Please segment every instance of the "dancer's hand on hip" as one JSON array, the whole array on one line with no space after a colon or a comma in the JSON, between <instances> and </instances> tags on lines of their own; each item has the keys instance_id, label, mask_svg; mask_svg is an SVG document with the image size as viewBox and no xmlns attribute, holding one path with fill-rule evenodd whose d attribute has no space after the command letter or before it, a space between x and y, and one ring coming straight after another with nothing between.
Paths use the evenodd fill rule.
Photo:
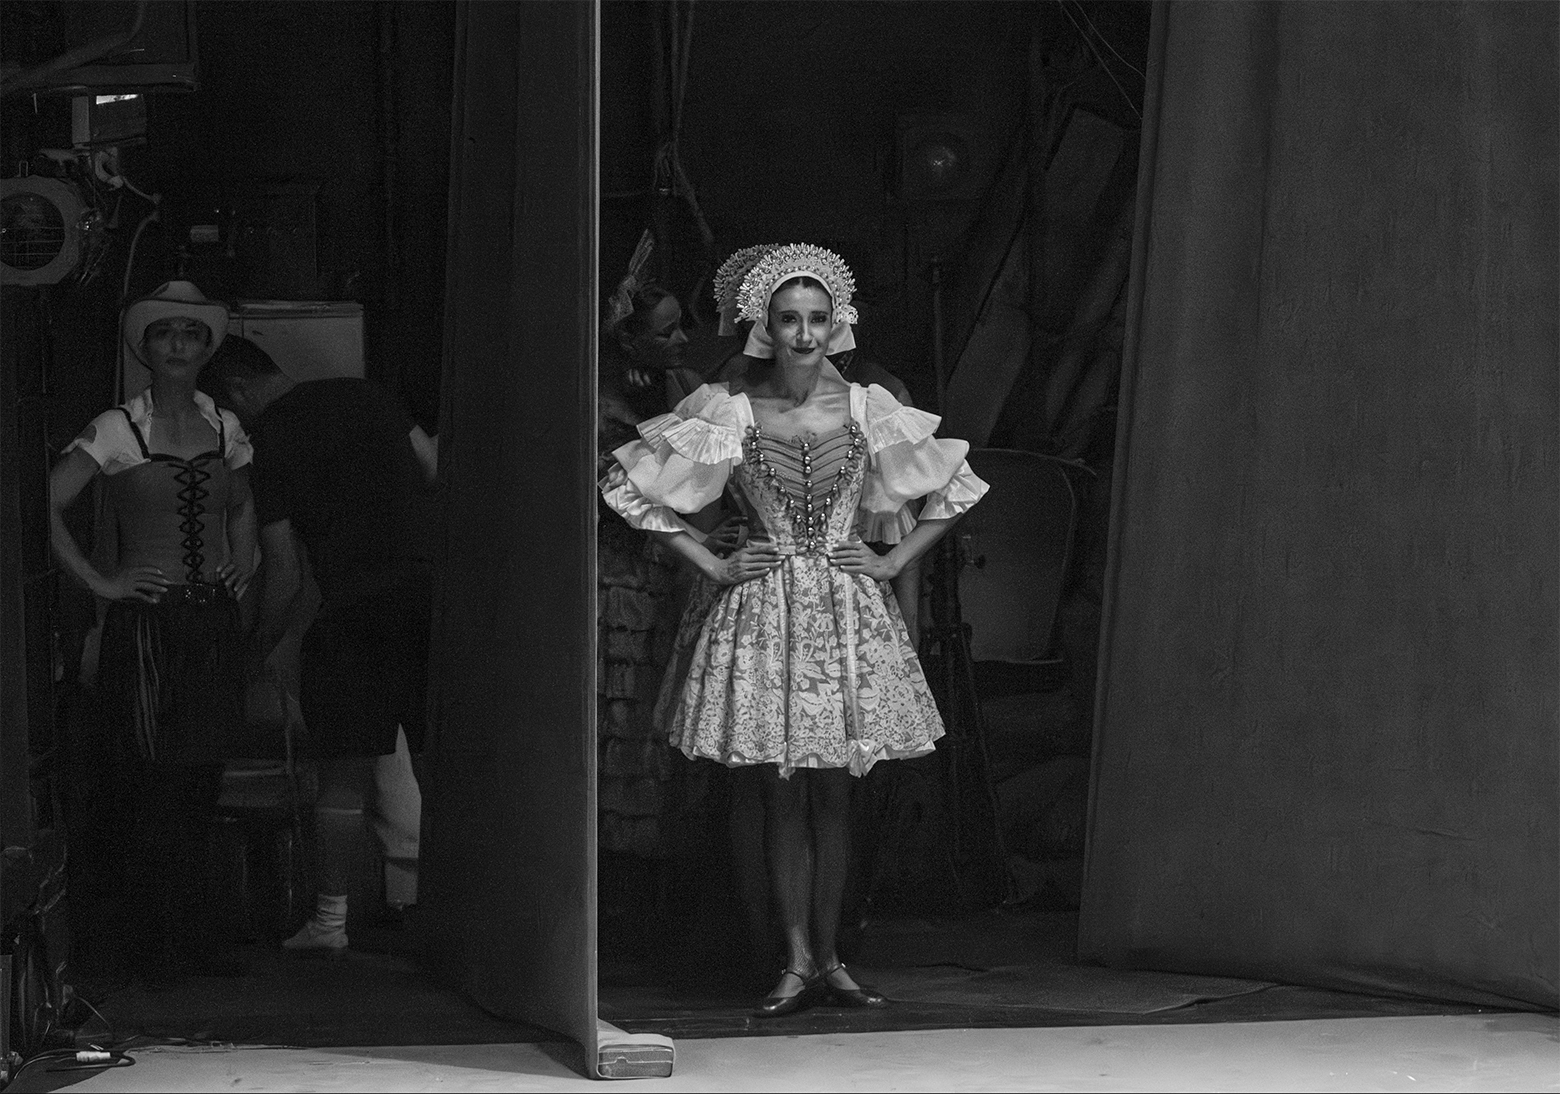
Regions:
<instances>
[{"instance_id":1,"label":"dancer's hand on hip","mask_svg":"<svg viewBox=\"0 0 1560 1094\"><path fill-rule=\"evenodd\" d=\"M783 556L772 542L751 542L724 558L717 560L717 565L708 572L711 580L723 585L733 585L763 577L780 566Z\"/></svg>"},{"instance_id":2,"label":"dancer's hand on hip","mask_svg":"<svg viewBox=\"0 0 1560 1094\"><path fill-rule=\"evenodd\" d=\"M92 592L107 600L138 600L155 605L172 584L160 568L149 566L136 566L121 570L103 580Z\"/></svg>"},{"instance_id":3,"label":"dancer's hand on hip","mask_svg":"<svg viewBox=\"0 0 1560 1094\"><path fill-rule=\"evenodd\" d=\"M829 551L829 562L846 573L863 574L879 582L888 582L897 577L900 571L888 555L879 555L868 545L859 541L844 541L835 544Z\"/></svg>"}]
</instances>

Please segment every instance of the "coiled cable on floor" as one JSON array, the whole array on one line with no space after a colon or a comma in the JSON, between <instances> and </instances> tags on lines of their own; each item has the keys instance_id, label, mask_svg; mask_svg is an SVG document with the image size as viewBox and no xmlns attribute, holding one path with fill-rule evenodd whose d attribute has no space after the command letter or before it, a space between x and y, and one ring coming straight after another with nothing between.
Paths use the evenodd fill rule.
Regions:
<instances>
[{"instance_id":1,"label":"coiled cable on floor","mask_svg":"<svg viewBox=\"0 0 1560 1094\"><path fill-rule=\"evenodd\" d=\"M42 1051L24 1060L9 1077L5 1085L12 1083L25 1071L39 1064L53 1063L57 1065L43 1069L49 1072L96 1071L133 1066L136 1060L126 1052L101 1048L95 1045L85 1049L58 1049Z\"/></svg>"}]
</instances>

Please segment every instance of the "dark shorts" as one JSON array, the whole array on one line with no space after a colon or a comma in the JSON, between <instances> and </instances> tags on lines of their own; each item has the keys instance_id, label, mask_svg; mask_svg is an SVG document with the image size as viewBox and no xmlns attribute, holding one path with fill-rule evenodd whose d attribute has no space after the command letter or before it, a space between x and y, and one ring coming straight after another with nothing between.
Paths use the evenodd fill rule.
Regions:
<instances>
[{"instance_id":1,"label":"dark shorts","mask_svg":"<svg viewBox=\"0 0 1560 1094\"><path fill-rule=\"evenodd\" d=\"M301 657L301 705L312 752L319 756L381 756L395 752L397 726L404 726L411 752L420 752L425 735L428 655L431 620L429 588L421 582L384 594L346 603L324 603L304 638Z\"/></svg>"}]
</instances>

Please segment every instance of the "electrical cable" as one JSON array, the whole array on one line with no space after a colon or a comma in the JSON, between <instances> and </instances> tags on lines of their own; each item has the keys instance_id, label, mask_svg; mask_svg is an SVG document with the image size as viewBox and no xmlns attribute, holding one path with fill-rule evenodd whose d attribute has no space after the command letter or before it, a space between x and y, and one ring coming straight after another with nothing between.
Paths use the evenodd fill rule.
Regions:
<instances>
[{"instance_id":1,"label":"electrical cable","mask_svg":"<svg viewBox=\"0 0 1560 1094\"><path fill-rule=\"evenodd\" d=\"M149 194L136 187L129 179L122 175L118 175L118 177L123 184L124 188L129 190L155 206L160 203L161 194Z\"/></svg>"},{"instance_id":2,"label":"electrical cable","mask_svg":"<svg viewBox=\"0 0 1560 1094\"><path fill-rule=\"evenodd\" d=\"M109 1041L113 1042L118 1040L117 1034L112 1024L92 1002L74 991L70 997L87 1007L104 1025L107 1031Z\"/></svg>"},{"instance_id":3,"label":"electrical cable","mask_svg":"<svg viewBox=\"0 0 1560 1094\"><path fill-rule=\"evenodd\" d=\"M135 1058L125 1053L117 1052L89 1053L77 1053L78 1062L85 1056L94 1058L67 1066L56 1066L45 1069L49 1072L99 1071L134 1066L136 1062ZM96 1057L106 1057L106 1059L96 1059Z\"/></svg>"},{"instance_id":4,"label":"electrical cable","mask_svg":"<svg viewBox=\"0 0 1560 1094\"><path fill-rule=\"evenodd\" d=\"M1098 61L1102 69L1118 91L1138 121L1142 122L1142 115L1129 95L1111 70L1091 38L1082 28L1063 2L1058 0L1060 8Z\"/></svg>"},{"instance_id":5,"label":"electrical cable","mask_svg":"<svg viewBox=\"0 0 1560 1094\"><path fill-rule=\"evenodd\" d=\"M1140 123L1143 116L1128 93L1118 80L1091 37L1082 28L1062 0L1057 0L1061 9L1097 60L1100 66L1122 97Z\"/></svg>"},{"instance_id":6,"label":"electrical cable","mask_svg":"<svg viewBox=\"0 0 1560 1094\"><path fill-rule=\"evenodd\" d=\"M114 190L126 189L155 206L160 204L161 194L149 194L136 186L119 170L116 149L95 152L91 157L93 169L91 173Z\"/></svg>"},{"instance_id":7,"label":"electrical cable","mask_svg":"<svg viewBox=\"0 0 1560 1094\"><path fill-rule=\"evenodd\" d=\"M4 1089L29 1067L52 1062L59 1066L44 1068L47 1072L96 1071L135 1066L136 1060L132 1052L151 1051L193 1052L206 1051L233 1051L239 1047L235 1041L198 1041L177 1037L147 1038L136 1034L119 1043L121 1047L106 1047L102 1044L89 1042L85 1048L78 1047L41 1050L23 1060L0 1088ZM291 1046L264 1044L243 1045L247 1048L285 1048ZM101 1013L86 1000L82 1000L107 1025L111 1025Z\"/></svg>"},{"instance_id":8,"label":"electrical cable","mask_svg":"<svg viewBox=\"0 0 1560 1094\"><path fill-rule=\"evenodd\" d=\"M134 1057L123 1051L104 1049L95 1045L85 1049L65 1049L45 1050L23 1060L9 1077L7 1085L15 1082L22 1072L35 1065L52 1062L59 1063L69 1062L69 1066L59 1066L44 1068L49 1072L103 1070L133 1066L136 1062Z\"/></svg>"},{"instance_id":9,"label":"electrical cable","mask_svg":"<svg viewBox=\"0 0 1560 1094\"><path fill-rule=\"evenodd\" d=\"M1084 20L1099 40L1114 56L1146 82L1146 74L1130 62L1113 47L1109 41L1098 29L1089 17L1080 0L1074 0L1078 13Z\"/></svg>"},{"instance_id":10,"label":"electrical cable","mask_svg":"<svg viewBox=\"0 0 1560 1094\"><path fill-rule=\"evenodd\" d=\"M153 210L141 220L132 236L122 286L121 299L122 303L127 299L129 290L136 252L141 235L148 224L160 220L160 209L154 206Z\"/></svg>"}]
</instances>

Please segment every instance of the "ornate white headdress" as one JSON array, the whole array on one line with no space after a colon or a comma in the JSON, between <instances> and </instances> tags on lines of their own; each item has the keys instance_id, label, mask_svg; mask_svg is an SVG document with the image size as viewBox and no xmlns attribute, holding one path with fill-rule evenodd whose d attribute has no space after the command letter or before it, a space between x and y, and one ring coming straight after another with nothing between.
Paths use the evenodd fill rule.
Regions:
<instances>
[{"instance_id":1,"label":"ornate white headdress","mask_svg":"<svg viewBox=\"0 0 1560 1094\"><path fill-rule=\"evenodd\" d=\"M798 243L775 247L762 255L744 277L736 295L740 317L754 322L745 351L750 356L769 358L774 356L773 342L765 324L770 299L779 286L797 276L809 276L823 284L833 303L835 325L825 352L830 355L854 348L855 342L850 327L859 317L850 302L855 288L852 272L840 256L822 247Z\"/></svg>"},{"instance_id":2,"label":"ornate white headdress","mask_svg":"<svg viewBox=\"0 0 1560 1094\"><path fill-rule=\"evenodd\" d=\"M738 306L737 295L743 281L756 262L769 252L778 248L781 244L771 243L746 247L735 252L724 261L715 273L712 284L712 290L720 317L719 334L724 337L734 334Z\"/></svg>"},{"instance_id":3,"label":"ornate white headdress","mask_svg":"<svg viewBox=\"0 0 1560 1094\"><path fill-rule=\"evenodd\" d=\"M629 263L627 272L608 301L606 326L609 331L615 331L633 311L633 295L644 285L643 272L653 251L654 239L651 231L646 229L642 234Z\"/></svg>"},{"instance_id":4,"label":"ornate white headdress","mask_svg":"<svg viewBox=\"0 0 1560 1094\"><path fill-rule=\"evenodd\" d=\"M821 282L830 296L834 306L836 323L856 323L857 315L850 302L855 287L853 275L843 259L832 251L814 245L797 243L776 247L761 256L743 279L738 295L739 313L742 318L758 322L764 320L770 297L781 284L796 276L810 276Z\"/></svg>"}]
</instances>

